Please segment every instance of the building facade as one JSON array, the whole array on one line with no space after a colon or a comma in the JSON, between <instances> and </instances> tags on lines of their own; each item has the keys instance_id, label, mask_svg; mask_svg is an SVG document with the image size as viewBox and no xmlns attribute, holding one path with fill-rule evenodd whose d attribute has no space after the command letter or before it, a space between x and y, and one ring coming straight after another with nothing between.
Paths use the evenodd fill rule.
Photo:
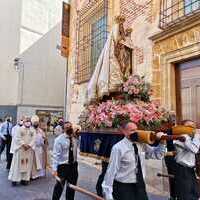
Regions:
<instances>
[{"instance_id":1,"label":"building facade","mask_svg":"<svg viewBox=\"0 0 200 200\"><path fill-rule=\"evenodd\" d=\"M189 118L194 120L200 123L200 104L198 100L200 97L200 21L200 0L95 0L91 1L87 0L72 0L70 14L70 39L68 63L69 67L68 78L67 108L68 112L68 119L77 123L80 114L84 107L85 100L88 81L91 77L100 54L108 35L111 31L115 23L116 16L123 15L126 19L124 26L126 28L132 28L131 38L133 42L133 47L131 50L131 64L133 73L143 75L151 82L154 92L154 99L159 101L165 107L176 112L178 120ZM148 181L150 188L153 184L156 192L166 194L166 189L164 182L155 178L155 174L161 169L162 163L158 162L148 162Z\"/></svg>"},{"instance_id":2,"label":"building facade","mask_svg":"<svg viewBox=\"0 0 200 200\"><path fill-rule=\"evenodd\" d=\"M65 79L66 61L60 54L59 48L61 39L62 0L53 1L47 0L15 0L9 0L7 1L1 1L0 5L3 9L0 15L0 23L2 28L0 32L1 39L0 71L0 117L4 117L6 115L11 115L15 120L24 115L29 115L38 114L46 118L49 118L56 115L63 116L64 98L64 89Z\"/></svg>"},{"instance_id":3,"label":"building facade","mask_svg":"<svg viewBox=\"0 0 200 200\"><path fill-rule=\"evenodd\" d=\"M199 57L200 39L199 34L200 30L199 23L200 1L190 0L165 0L161 1L157 0L114 0L100 0L94 1L81 0L73 1L71 3L70 48L68 62L69 60L68 99L69 120L76 121L83 107L87 84L92 75L99 56L109 33L114 25L116 16L121 15L127 17L124 24L125 28L132 28L131 38L133 42L133 47L131 51L133 73L144 75L152 82L152 86L154 90L154 98L160 101L167 109L176 111L179 119L191 118L198 122L200 109L197 99L199 95L199 75L200 71L199 64ZM191 80L188 80L191 75Z\"/></svg>"}]
</instances>

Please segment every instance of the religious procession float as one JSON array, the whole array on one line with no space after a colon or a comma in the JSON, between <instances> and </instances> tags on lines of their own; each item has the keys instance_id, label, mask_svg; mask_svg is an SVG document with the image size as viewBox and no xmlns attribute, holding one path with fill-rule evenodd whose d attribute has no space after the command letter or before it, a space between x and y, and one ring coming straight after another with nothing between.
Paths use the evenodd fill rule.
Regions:
<instances>
[{"instance_id":1,"label":"religious procession float","mask_svg":"<svg viewBox=\"0 0 200 200\"><path fill-rule=\"evenodd\" d=\"M152 100L153 92L150 85L145 76L136 75L132 73L133 69L131 62L132 57L131 53L134 47L130 37L132 29L124 29L125 18L122 16L116 17L116 23L108 37L105 45L98 60L96 67L87 89L87 102L83 111L80 116L80 121L79 123L82 129L81 134L81 139L80 150L82 155L97 157L103 160L107 160L110 155L112 146L122 139L123 137L118 130L122 121L132 122L136 124L138 128L139 141L145 143L154 144L156 141L155 133L159 131L165 131L168 129L170 113L166 109L160 106L159 102ZM176 127L173 132L174 135L178 135L181 127ZM175 139L181 136L174 136L169 139ZM191 130L184 130L187 132L191 132Z\"/></svg>"}]
</instances>

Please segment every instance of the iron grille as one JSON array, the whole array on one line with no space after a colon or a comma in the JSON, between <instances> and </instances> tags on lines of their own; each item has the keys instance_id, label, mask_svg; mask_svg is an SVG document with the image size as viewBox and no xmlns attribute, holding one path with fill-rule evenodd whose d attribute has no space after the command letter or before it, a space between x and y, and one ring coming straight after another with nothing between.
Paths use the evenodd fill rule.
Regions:
<instances>
[{"instance_id":1,"label":"iron grille","mask_svg":"<svg viewBox=\"0 0 200 200\"><path fill-rule=\"evenodd\" d=\"M200 0L161 0L160 11L160 28L164 29L165 28L175 24L180 21L191 16L192 16L197 13L200 12Z\"/></svg>"},{"instance_id":2,"label":"iron grille","mask_svg":"<svg viewBox=\"0 0 200 200\"><path fill-rule=\"evenodd\" d=\"M78 47L77 45L78 51L76 71L76 82L79 83L85 82L89 80L94 70L100 54L102 50L107 39L108 31L108 0L93 0L95 1L90 1L87 6L82 9L79 13L78 32Z\"/></svg>"}]
</instances>

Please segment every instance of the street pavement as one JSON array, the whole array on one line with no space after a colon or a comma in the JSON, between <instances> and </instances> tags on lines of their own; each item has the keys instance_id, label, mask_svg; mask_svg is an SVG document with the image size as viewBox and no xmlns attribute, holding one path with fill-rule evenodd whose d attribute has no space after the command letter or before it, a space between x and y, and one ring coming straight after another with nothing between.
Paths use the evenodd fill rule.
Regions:
<instances>
[{"instance_id":1,"label":"street pavement","mask_svg":"<svg viewBox=\"0 0 200 200\"><path fill-rule=\"evenodd\" d=\"M32 181L29 186L23 186L19 185L15 187L11 186L11 182L7 180L8 174L8 173L6 169L5 168L5 155L2 155L2 161L0 161L0 200L51 200L52 193L55 182L55 180L51 175L51 174L47 172L47 177ZM94 167L94 166L85 162L81 159L79 159L79 178L78 185L92 192L95 192L95 187L98 176L100 172L98 169L98 167ZM92 200L91 198L82 194L78 193L76 193L76 195L75 199L78 200ZM151 195L149 195L149 200L167 200L167 198L160 197ZM64 192L61 199L61 200L65 200L64 196ZM50 143L52 143L51 140Z\"/></svg>"},{"instance_id":2,"label":"street pavement","mask_svg":"<svg viewBox=\"0 0 200 200\"><path fill-rule=\"evenodd\" d=\"M5 163L1 163L0 166L0 199L9 200L50 200L51 198L53 187L55 183L55 181L53 177L48 173L46 178L43 178L38 180L32 181L30 185L26 186L21 186L21 185L14 187L12 187L10 182L7 179L8 173L5 169ZM90 191L95 192L95 186L99 171L95 168L88 165L84 163L80 163L79 168L79 181L78 185ZM91 198L77 192L75 200L92 200ZM150 200L165 200L168 198L163 198L155 196L150 195ZM61 199L64 200L64 194Z\"/></svg>"}]
</instances>

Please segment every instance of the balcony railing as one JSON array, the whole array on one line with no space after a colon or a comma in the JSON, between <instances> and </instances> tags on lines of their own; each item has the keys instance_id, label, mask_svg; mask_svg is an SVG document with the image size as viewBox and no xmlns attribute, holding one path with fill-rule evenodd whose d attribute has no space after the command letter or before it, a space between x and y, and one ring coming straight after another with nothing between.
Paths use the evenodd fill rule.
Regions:
<instances>
[{"instance_id":1,"label":"balcony railing","mask_svg":"<svg viewBox=\"0 0 200 200\"><path fill-rule=\"evenodd\" d=\"M160 7L160 28L164 29L170 26L175 25L179 22L185 19L193 16L200 12L200 0L161 0Z\"/></svg>"}]
</instances>

